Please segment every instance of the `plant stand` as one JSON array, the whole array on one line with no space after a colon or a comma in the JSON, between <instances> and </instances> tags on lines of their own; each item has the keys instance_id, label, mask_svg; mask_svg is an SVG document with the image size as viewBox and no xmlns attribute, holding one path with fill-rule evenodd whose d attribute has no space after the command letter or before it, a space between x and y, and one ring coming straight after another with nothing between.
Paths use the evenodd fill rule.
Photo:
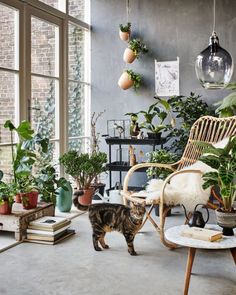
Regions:
<instances>
[{"instance_id":1,"label":"plant stand","mask_svg":"<svg viewBox=\"0 0 236 295\"><path fill-rule=\"evenodd\" d=\"M14 232L16 241L20 241L22 240L24 236L29 223L30 222L44 216L54 216L55 208L53 204L51 203L39 203L37 208L29 210L20 209L16 210L13 207L13 211L12 214L6 215L0 215L0 230Z\"/></svg>"}]
</instances>

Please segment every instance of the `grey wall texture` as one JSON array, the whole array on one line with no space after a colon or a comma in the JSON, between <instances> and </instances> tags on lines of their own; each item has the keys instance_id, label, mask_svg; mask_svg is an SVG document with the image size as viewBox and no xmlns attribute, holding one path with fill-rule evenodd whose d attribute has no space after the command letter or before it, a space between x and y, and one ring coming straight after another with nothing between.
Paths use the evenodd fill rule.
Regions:
<instances>
[{"instance_id":1,"label":"grey wall texture","mask_svg":"<svg viewBox=\"0 0 236 295\"><path fill-rule=\"evenodd\" d=\"M106 108L106 112L99 121L97 128L99 132L106 133L106 120L111 119L123 119L126 112L135 112L147 107L152 103L155 89L154 72L154 59L160 61L175 60L178 55L180 59L180 93L187 96L191 91L201 95L202 99L212 104L227 94L227 90L207 90L203 89L196 78L194 66L197 55L208 46L209 37L212 31L213 19L213 0L130 0L130 21L132 25L132 37L140 37L149 48L149 53L143 56L127 67L140 73L143 78L143 85L137 93L130 89L125 91L118 87L117 82L125 67L123 60L123 53L128 43L120 40L118 35L119 23L126 23L126 0L91 0L91 18L92 28L91 61L92 69L91 76L92 88L91 103L92 111L100 112ZM236 0L216 0L216 30L222 47L229 51L235 60L236 56ZM101 149L107 151L105 141L101 139ZM235 70L232 81L236 81L236 70Z\"/></svg>"}]
</instances>

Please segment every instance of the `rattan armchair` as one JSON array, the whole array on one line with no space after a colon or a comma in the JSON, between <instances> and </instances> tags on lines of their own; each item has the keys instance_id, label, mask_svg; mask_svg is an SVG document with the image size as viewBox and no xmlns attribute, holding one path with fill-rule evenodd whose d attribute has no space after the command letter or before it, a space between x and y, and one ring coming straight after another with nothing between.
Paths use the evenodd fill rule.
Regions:
<instances>
[{"instance_id":1,"label":"rattan armchair","mask_svg":"<svg viewBox=\"0 0 236 295\"><path fill-rule=\"evenodd\" d=\"M160 235L161 240L164 245L170 248L176 248L175 244L171 243L165 239L164 225L167 214L171 207L166 205L164 201L164 197L165 189L171 178L178 174L185 173L202 173L201 171L189 169L183 170L182 169L189 166L197 161L202 154L203 148L196 144L196 141L202 141L208 143L215 143L231 136L236 135L236 116L225 118L217 118L208 116L204 116L197 120L193 125L191 129L188 141L180 161L176 163L168 165L167 164L149 163L141 163L134 166L129 170L124 180L123 190L122 193L125 205L129 201L131 202L144 203L151 206L150 207L143 222L143 226L148 219L152 224ZM128 190L128 183L134 171L146 167L144 168L153 167L166 168L171 170L172 172L165 180L162 186L160 198L156 199L148 199L132 196L133 192ZM151 215L151 213L155 205L159 205L159 213L160 221L159 226ZM217 206L208 200L208 207L214 209ZM223 202L213 191L212 194L219 202Z\"/></svg>"}]
</instances>

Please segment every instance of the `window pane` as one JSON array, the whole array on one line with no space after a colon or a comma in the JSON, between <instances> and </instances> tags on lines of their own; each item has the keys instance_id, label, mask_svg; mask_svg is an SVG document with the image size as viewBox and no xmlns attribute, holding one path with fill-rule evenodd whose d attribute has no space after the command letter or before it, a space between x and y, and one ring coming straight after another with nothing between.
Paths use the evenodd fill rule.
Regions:
<instances>
[{"instance_id":1,"label":"window pane","mask_svg":"<svg viewBox=\"0 0 236 295\"><path fill-rule=\"evenodd\" d=\"M85 81L85 70L84 66L85 58L85 31L79 27L75 25L71 24L69 24L69 75L69 79L80 81Z\"/></svg>"},{"instance_id":2,"label":"window pane","mask_svg":"<svg viewBox=\"0 0 236 295\"><path fill-rule=\"evenodd\" d=\"M37 18L32 17L31 22L32 29L31 30L31 39L32 43L31 48L31 71L34 73L52 76L58 77L59 57L59 30L57 26Z\"/></svg>"},{"instance_id":3,"label":"window pane","mask_svg":"<svg viewBox=\"0 0 236 295\"><path fill-rule=\"evenodd\" d=\"M85 16L86 10L86 2L89 2L89 0L68 0L68 9L69 15L73 16L74 17L83 21L86 21L86 14ZM88 6L88 3L87 4Z\"/></svg>"},{"instance_id":4,"label":"window pane","mask_svg":"<svg viewBox=\"0 0 236 295\"><path fill-rule=\"evenodd\" d=\"M68 131L69 137L82 136L84 136L85 124L85 88L86 86L80 83L69 82L69 96L68 101L69 105L68 110L69 108L69 120L68 125L69 129Z\"/></svg>"},{"instance_id":5,"label":"window pane","mask_svg":"<svg viewBox=\"0 0 236 295\"><path fill-rule=\"evenodd\" d=\"M57 135L55 129L56 115L58 115L58 110L56 110L56 101L58 101L58 81L51 79L32 76L32 96L30 110L30 116L33 128L37 132L48 138L55 138Z\"/></svg>"},{"instance_id":6,"label":"window pane","mask_svg":"<svg viewBox=\"0 0 236 295\"><path fill-rule=\"evenodd\" d=\"M66 0L39 0L42 2L55 8L64 12L65 12L66 2Z\"/></svg>"},{"instance_id":7,"label":"window pane","mask_svg":"<svg viewBox=\"0 0 236 295\"><path fill-rule=\"evenodd\" d=\"M6 120L10 120L15 123L15 112L16 100L18 100L18 74L10 73L11 72L0 71L0 143L3 143L10 142L10 132L9 132L4 128L4 124Z\"/></svg>"},{"instance_id":8,"label":"window pane","mask_svg":"<svg viewBox=\"0 0 236 295\"><path fill-rule=\"evenodd\" d=\"M69 139L69 145L68 149L71 150L75 150L81 153L89 152L90 140L87 138L82 138L78 139Z\"/></svg>"},{"instance_id":9,"label":"window pane","mask_svg":"<svg viewBox=\"0 0 236 295\"><path fill-rule=\"evenodd\" d=\"M18 31L19 23L18 12L16 9L0 4L0 66L12 69L18 70L19 61L18 54L18 35L19 37Z\"/></svg>"},{"instance_id":10,"label":"window pane","mask_svg":"<svg viewBox=\"0 0 236 295\"><path fill-rule=\"evenodd\" d=\"M11 154L11 147L9 146L0 146L0 169L4 172L4 176L3 181L10 180L13 178L12 171Z\"/></svg>"}]
</instances>

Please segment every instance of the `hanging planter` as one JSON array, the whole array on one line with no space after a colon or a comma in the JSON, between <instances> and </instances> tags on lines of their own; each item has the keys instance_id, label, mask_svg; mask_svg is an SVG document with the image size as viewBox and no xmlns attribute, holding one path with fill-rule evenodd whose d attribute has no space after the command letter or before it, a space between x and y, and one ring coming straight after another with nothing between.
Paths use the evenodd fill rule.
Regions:
<instances>
[{"instance_id":1,"label":"hanging planter","mask_svg":"<svg viewBox=\"0 0 236 295\"><path fill-rule=\"evenodd\" d=\"M127 47L124 52L123 57L124 62L129 63L131 63L142 54L144 54L148 52L147 46L139 39L133 39L129 41L128 49Z\"/></svg>"},{"instance_id":2,"label":"hanging planter","mask_svg":"<svg viewBox=\"0 0 236 295\"><path fill-rule=\"evenodd\" d=\"M132 87L133 86L136 91L140 86L141 82L141 76L139 74L135 73L131 70L126 70L121 76L118 81L118 86L124 90L126 90Z\"/></svg>"},{"instance_id":3,"label":"hanging planter","mask_svg":"<svg viewBox=\"0 0 236 295\"><path fill-rule=\"evenodd\" d=\"M131 31L131 24L129 21L126 25L120 24L119 27L120 28L119 32L119 36L122 41L128 41L130 37Z\"/></svg>"}]
</instances>

